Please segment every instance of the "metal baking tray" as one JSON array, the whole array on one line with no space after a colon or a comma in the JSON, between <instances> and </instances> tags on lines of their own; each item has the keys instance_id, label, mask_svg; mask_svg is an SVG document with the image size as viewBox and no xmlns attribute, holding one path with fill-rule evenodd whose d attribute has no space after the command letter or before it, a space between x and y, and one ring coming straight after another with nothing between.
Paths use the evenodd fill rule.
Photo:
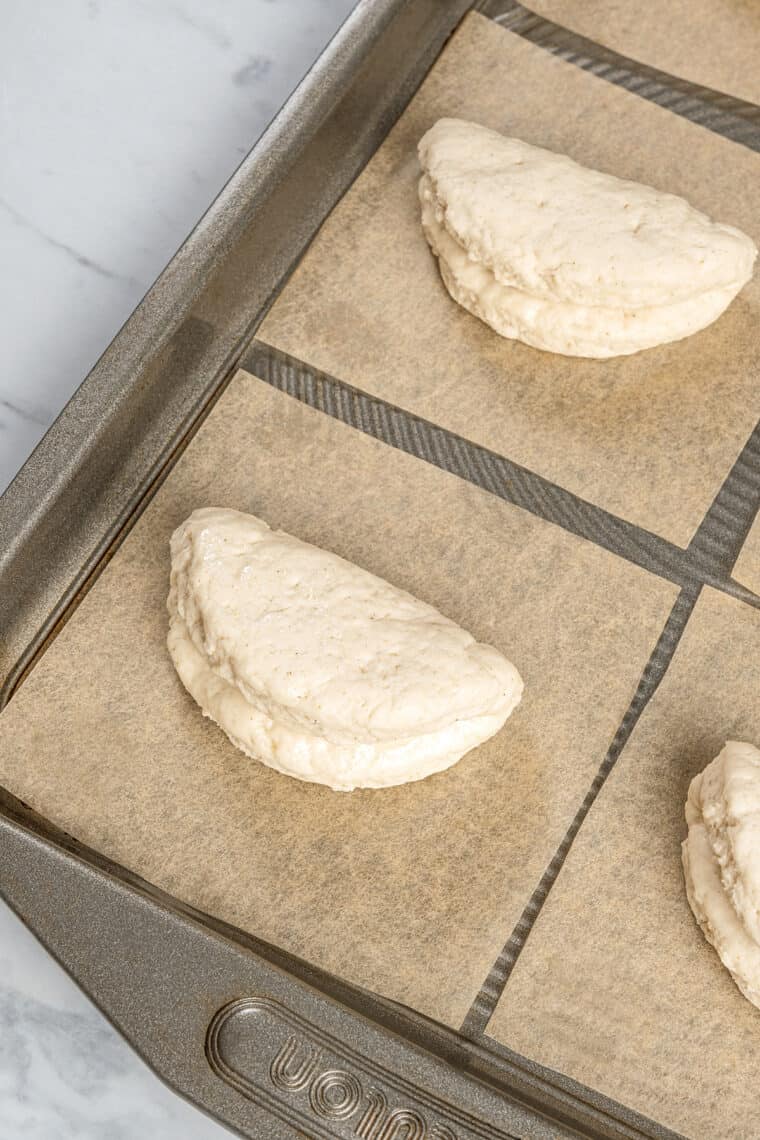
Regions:
<instances>
[{"instance_id":1,"label":"metal baking tray","mask_svg":"<svg viewBox=\"0 0 760 1140\"><path fill-rule=\"evenodd\" d=\"M470 480L678 584L681 596L608 757L611 765L666 666L704 583L756 605L760 600L730 578L735 559L754 518L760 495L760 432L753 434L686 551L595 508L503 458L284 357L253 340L256 328L317 229L383 139L470 4L467 0L363 0L124 326L0 501L0 704L8 700L97 576L241 362L278 387L355 427ZM400 1138L663 1137L675 1134L597 1093L492 1043L483 1032L507 973L512 950L508 942L459 1033L349 984L182 903L65 834L0 788L0 893L153 1069L172 1087L243 1136ZM485 0L479 10L537 45L737 142L760 152L760 109L641 65L540 18L509 0ZM561 850L527 908L534 918L565 856Z\"/></svg>"}]
</instances>

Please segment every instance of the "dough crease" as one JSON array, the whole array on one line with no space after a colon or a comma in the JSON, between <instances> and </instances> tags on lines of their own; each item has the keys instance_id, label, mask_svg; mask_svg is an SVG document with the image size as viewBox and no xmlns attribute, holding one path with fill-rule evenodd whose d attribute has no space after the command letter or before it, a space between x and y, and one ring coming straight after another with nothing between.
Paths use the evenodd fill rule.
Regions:
<instances>
[{"instance_id":1,"label":"dough crease","mask_svg":"<svg viewBox=\"0 0 760 1140\"><path fill-rule=\"evenodd\" d=\"M750 744L730 741L706 769L692 780L685 809L689 831L681 849L688 901L705 938L713 946L744 996L760 1009L760 824L760 751Z\"/></svg>"},{"instance_id":2,"label":"dough crease","mask_svg":"<svg viewBox=\"0 0 760 1140\"><path fill-rule=\"evenodd\" d=\"M521 698L523 683L516 669L495 649L482 643L428 605L336 555L269 528L261 519L232 510L211 508L195 511L172 535L168 649L183 685L204 711L243 752L284 773L340 790L393 785L423 778L448 767L500 729Z\"/></svg>"},{"instance_id":3,"label":"dough crease","mask_svg":"<svg viewBox=\"0 0 760 1140\"><path fill-rule=\"evenodd\" d=\"M691 335L716 320L751 276L757 251L751 239L733 226L716 223L677 196L580 166L573 160L463 120L441 118L422 138L418 147L423 173L419 186L423 230L439 266L444 283L452 298L503 336L560 354L601 358L624 355Z\"/></svg>"}]
</instances>

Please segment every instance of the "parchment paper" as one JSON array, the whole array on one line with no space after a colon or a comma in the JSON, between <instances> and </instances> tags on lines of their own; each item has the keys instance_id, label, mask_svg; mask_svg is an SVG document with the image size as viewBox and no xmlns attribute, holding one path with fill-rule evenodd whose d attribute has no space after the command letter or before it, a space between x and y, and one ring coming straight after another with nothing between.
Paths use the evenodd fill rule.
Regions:
<instances>
[{"instance_id":1,"label":"parchment paper","mask_svg":"<svg viewBox=\"0 0 760 1140\"><path fill-rule=\"evenodd\" d=\"M574 846L518 961L487 1033L533 1059L576 1078L694 1140L755 1140L760 1134L760 1012L744 999L695 923L686 900L679 848L686 831L683 810L689 782L720 750L727 738L759 742L758 665L760 658L760 611L709 589L703 593L667 673L575 841Z\"/></svg>"},{"instance_id":2,"label":"parchment paper","mask_svg":"<svg viewBox=\"0 0 760 1140\"><path fill-rule=\"evenodd\" d=\"M675 587L456 478L371 439L240 372L91 592L0 717L0 782L71 833L195 906L249 930L348 978L455 1025L460 1022L568 824L609 745L674 600ZM281 776L241 755L183 691L165 649L169 535L194 507L214 504L252 511L276 526L335 551L421 597L507 653L524 674L527 696L501 733L447 773L397 790L343 794Z\"/></svg>"},{"instance_id":3,"label":"parchment paper","mask_svg":"<svg viewBox=\"0 0 760 1140\"><path fill-rule=\"evenodd\" d=\"M532 11L637 60L688 80L760 104L760 5L753 0L639 0L634 5L627 0L528 0L526 6Z\"/></svg>"},{"instance_id":4,"label":"parchment paper","mask_svg":"<svg viewBox=\"0 0 760 1140\"><path fill-rule=\"evenodd\" d=\"M457 306L445 292L418 223L416 142L442 114L470 118L534 143L567 153L583 163L684 195L698 207L760 239L760 156L553 57L477 14L470 14L379 153L332 214L262 327L261 338L320 368L488 446L608 510L686 545L758 419L760 356L760 282L750 285L716 324L687 340L614 361L593 362L548 354L502 338Z\"/></svg>"},{"instance_id":5,"label":"parchment paper","mask_svg":"<svg viewBox=\"0 0 760 1140\"><path fill-rule=\"evenodd\" d=\"M737 560L732 576L760 596L760 515L755 521Z\"/></svg>"}]
</instances>

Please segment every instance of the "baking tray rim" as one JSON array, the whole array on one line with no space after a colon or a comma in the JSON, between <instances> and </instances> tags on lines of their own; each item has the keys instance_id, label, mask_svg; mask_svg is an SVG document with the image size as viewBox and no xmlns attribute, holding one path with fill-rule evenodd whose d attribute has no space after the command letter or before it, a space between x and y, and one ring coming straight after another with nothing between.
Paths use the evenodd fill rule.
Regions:
<instances>
[{"instance_id":1,"label":"baking tray rim","mask_svg":"<svg viewBox=\"0 0 760 1140\"><path fill-rule=\"evenodd\" d=\"M337 77L347 44L339 32L231 179L125 325L70 402L83 401L85 387L117 343L133 335L136 320L138 338L152 336L163 327L168 316L163 291L173 289L173 277L196 258L217 258L225 243L234 239L235 217L230 215L228 200L231 190L247 180L252 167L260 165L265 173L295 127L302 133L307 112L316 108L311 87L322 84L328 71ZM20 830L73 859L83 861L147 897L184 920L197 923L271 961L296 978L302 977L358 1012L357 1004L374 1003L372 1018L382 1025L378 1012L396 1006L337 979L282 951L200 912L142 881L138 876L68 836L0 787L0 826ZM552 1091L566 1093L581 1102L588 1096L590 1107L635 1130L614 1135L670 1135L655 1124L558 1074L550 1074L526 1058L518 1058L490 1042L487 1061L504 1071L530 1073L548 1098ZM35 512L28 509L30 494L39 480L51 450L46 436L0 499L0 524L15 517L26 529L34 524ZM349 20L355 26L365 20L379 28L405 6L405 0L361 0ZM150 493L143 495L104 549L98 550L98 569L150 499ZM484 1051L482 1044L460 1036L445 1027L430 1023L429 1029L448 1038L444 1052L451 1052L454 1042L476 1054ZM475 1079L494 1079L483 1059L473 1058L467 1066ZM397 1009L397 1016L426 1021L414 1012ZM235 372L238 358L225 367L226 379ZM249 331L240 338L241 355L250 341ZM192 289L192 274L182 282L182 289ZM456 5L461 13L473 5ZM219 221L220 233L209 232ZM224 379L217 385L216 396L222 390ZM195 419L190 438L201 421ZM4 568L0 551L0 581ZM208 411L210 400L205 400L204 413ZM171 463L179 451L173 448ZM89 994L98 1005L97 994ZM57 607L67 609L62 600Z\"/></svg>"}]
</instances>

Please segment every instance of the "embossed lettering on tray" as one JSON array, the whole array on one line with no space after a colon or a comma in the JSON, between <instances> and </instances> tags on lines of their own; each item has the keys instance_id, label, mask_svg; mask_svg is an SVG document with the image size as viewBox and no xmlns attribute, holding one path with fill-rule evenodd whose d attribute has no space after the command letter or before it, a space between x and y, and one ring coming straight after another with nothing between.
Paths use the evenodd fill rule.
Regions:
<instances>
[{"instance_id":1,"label":"embossed lettering on tray","mask_svg":"<svg viewBox=\"0 0 760 1140\"><path fill-rule=\"evenodd\" d=\"M246 1097L311 1137L345 1140L516 1140L512 1135L479 1120L347 1046L274 1000L261 997L233 1002L216 1013L207 1034L207 1056L214 1072Z\"/></svg>"}]
</instances>

